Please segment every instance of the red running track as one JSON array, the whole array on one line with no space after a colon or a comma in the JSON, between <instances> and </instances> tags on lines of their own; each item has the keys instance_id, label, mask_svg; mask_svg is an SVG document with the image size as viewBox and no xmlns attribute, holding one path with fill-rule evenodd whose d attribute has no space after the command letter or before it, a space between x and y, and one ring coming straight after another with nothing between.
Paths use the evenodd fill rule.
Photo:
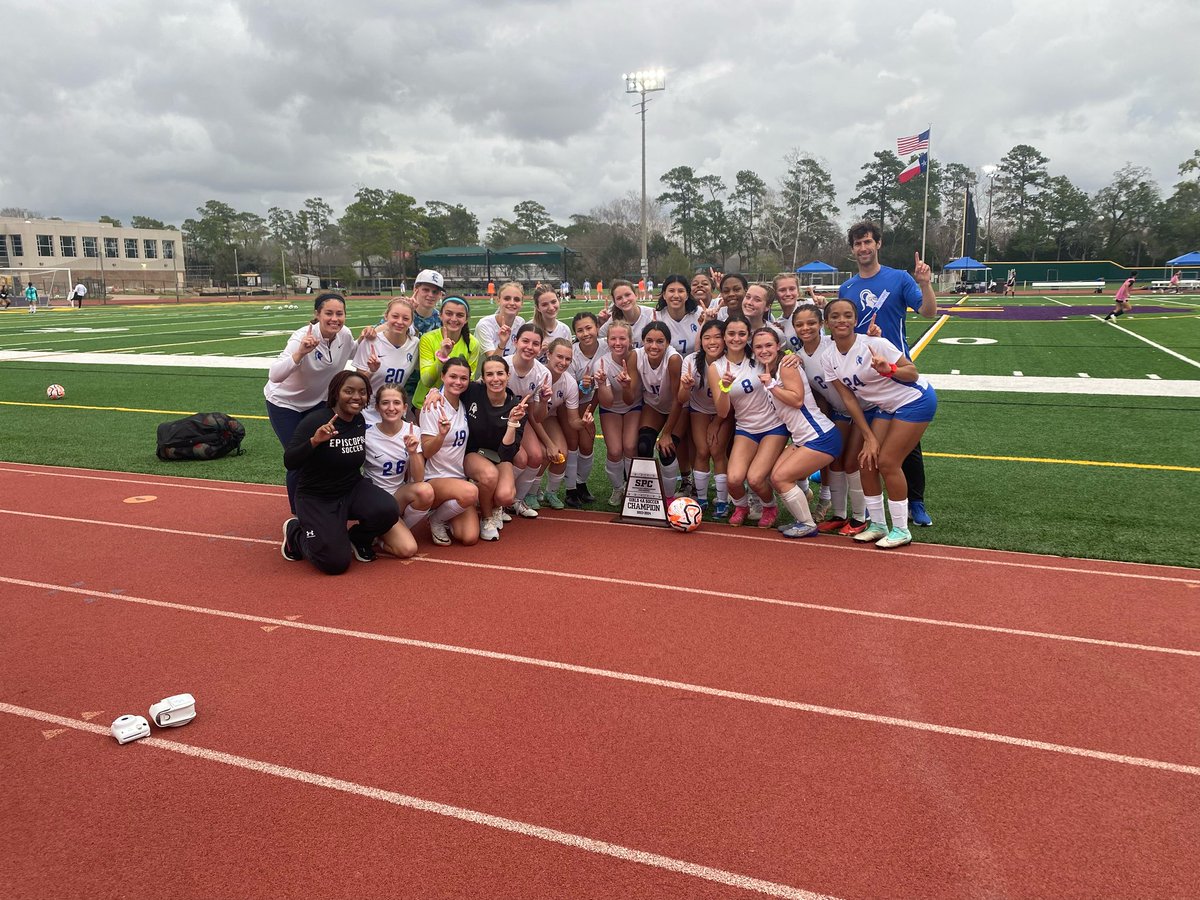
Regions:
<instances>
[{"instance_id":1,"label":"red running track","mask_svg":"<svg viewBox=\"0 0 1200 900\"><path fill-rule=\"evenodd\" d=\"M925 546L889 555L828 539L795 544L771 535L710 526L692 537L610 525L602 515L559 514L508 526L499 544L435 549L413 563L383 560L332 580L278 556L279 489L0 464L1 521L9 538L0 577L4 631L0 638L0 756L6 789L0 879L8 896L118 896L121 876L177 866L176 896L735 896L1198 896L1200 881L1190 861L1200 820L1200 726L1193 701L1200 683L1199 572ZM197 695L195 722L123 748L106 735L110 720L182 689Z\"/></svg>"}]
</instances>

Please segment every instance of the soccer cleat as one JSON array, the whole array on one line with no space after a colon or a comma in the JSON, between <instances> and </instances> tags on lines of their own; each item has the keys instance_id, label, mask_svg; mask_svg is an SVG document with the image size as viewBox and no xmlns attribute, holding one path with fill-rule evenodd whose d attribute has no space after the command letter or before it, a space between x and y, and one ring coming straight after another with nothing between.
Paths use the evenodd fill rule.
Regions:
<instances>
[{"instance_id":1,"label":"soccer cleat","mask_svg":"<svg viewBox=\"0 0 1200 900\"><path fill-rule=\"evenodd\" d=\"M507 509L501 508L498 513L499 515L499 522L497 523L499 528L503 528L503 523L512 521L512 517L509 513Z\"/></svg>"},{"instance_id":2,"label":"soccer cleat","mask_svg":"<svg viewBox=\"0 0 1200 900\"><path fill-rule=\"evenodd\" d=\"M482 522L480 528L480 539L486 541L497 541L500 537L499 530L490 516Z\"/></svg>"},{"instance_id":3,"label":"soccer cleat","mask_svg":"<svg viewBox=\"0 0 1200 900\"><path fill-rule=\"evenodd\" d=\"M577 490L570 490L570 489L564 492L564 505L569 508L574 509L581 509L583 504L578 494Z\"/></svg>"},{"instance_id":4,"label":"soccer cleat","mask_svg":"<svg viewBox=\"0 0 1200 900\"><path fill-rule=\"evenodd\" d=\"M864 520L857 520L852 517L835 533L841 536L855 536L862 532L869 526L869 522Z\"/></svg>"},{"instance_id":5,"label":"soccer cleat","mask_svg":"<svg viewBox=\"0 0 1200 900\"><path fill-rule=\"evenodd\" d=\"M829 514L832 508L832 500L819 499L813 510L813 515L815 520L819 522L823 521Z\"/></svg>"},{"instance_id":6,"label":"soccer cleat","mask_svg":"<svg viewBox=\"0 0 1200 900\"><path fill-rule=\"evenodd\" d=\"M534 519L538 517L538 512L529 506L526 500L517 499L514 503L512 508L515 515L524 518Z\"/></svg>"},{"instance_id":7,"label":"soccer cleat","mask_svg":"<svg viewBox=\"0 0 1200 900\"><path fill-rule=\"evenodd\" d=\"M840 533L840 530L848 524L848 520L843 518L835 518L818 523L817 528L819 533L825 534Z\"/></svg>"},{"instance_id":8,"label":"soccer cleat","mask_svg":"<svg viewBox=\"0 0 1200 900\"><path fill-rule=\"evenodd\" d=\"M910 520L914 524L924 527L932 526L932 520L925 508L923 501L912 500L909 505Z\"/></svg>"},{"instance_id":9,"label":"soccer cleat","mask_svg":"<svg viewBox=\"0 0 1200 900\"><path fill-rule=\"evenodd\" d=\"M286 560L293 561L302 561L304 556L296 544L291 533L293 524L298 531L299 525L298 518L293 517L286 520L283 524L283 540L281 544L281 554Z\"/></svg>"},{"instance_id":10,"label":"soccer cleat","mask_svg":"<svg viewBox=\"0 0 1200 900\"><path fill-rule=\"evenodd\" d=\"M576 491L579 498L582 503L587 504L596 502L596 498L591 494L586 483L586 482L577 484Z\"/></svg>"},{"instance_id":11,"label":"soccer cleat","mask_svg":"<svg viewBox=\"0 0 1200 900\"><path fill-rule=\"evenodd\" d=\"M534 492L526 495L523 502L530 509L536 511L541 507L538 498L538 493Z\"/></svg>"},{"instance_id":12,"label":"soccer cleat","mask_svg":"<svg viewBox=\"0 0 1200 900\"><path fill-rule=\"evenodd\" d=\"M499 531L504 528L505 518L502 508L496 508L491 515L483 521L490 521L493 526Z\"/></svg>"},{"instance_id":13,"label":"soccer cleat","mask_svg":"<svg viewBox=\"0 0 1200 900\"><path fill-rule=\"evenodd\" d=\"M782 531L783 536L790 538L805 538L815 536L819 533L817 526L798 522L794 522Z\"/></svg>"},{"instance_id":14,"label":"soccer cleat","mask_svg":"<svg viewBox=\"0 0 1200 900\"><path fill-rule=\"evenodd\" d=\"M771 528L774 524L778 516L778 507L775 504L764 506L763 511L758 524L758 528Z\"/></svg>"},{"instance_id":15,"label":"soccer cleat","mask_svg":"<svg viewBox=\"0 0 1200 900\"><path fill-rule=\"evenodd\" d=\"M699 499L698 497L697 502L700 507L702 511L707 509L709 506L709 501L706 499Z\"/></svg>"},{"instance_id":16,"label":"soccer cleat","mask_svg":"<svg viewBox=\"0 0 1200 900\"><path fill-rule=\"evenodd\" d=\"M749 497L749 508L748 517L750 521L757 521L763 516L763 504L760 498L751 491Z\"/></svg>"},{"instance_id":17,"label":"soccer cleat","mask_svg":"<svg viewBox=\"0 0 1200 900\"><path fill-rule=\"evenodd\" d=\"M713 519L723 519L728 515L729 509L729 503L726 501L718 501L715 502L713 513Z\"/></svg>"},{"instance_id":18,"label":"soccer cleat","mask_svg":"<svg viewBox=\"0 0 1200 900\"><path fill-rule=\"evenodd\" d=\"M747 506L739 506L735 505L732 513L729 519L730 526L740 526L744 524L747 519L749 510Z\"/></svg>"},{"instance_id":19,"label":"soccer cleat","mask_svg":"<svg viewBox=\"0 0 1200 900\"><path fill-rule=\"evenodd\" d=\"M885 525L873 522L870 522L868 526L853 536L853 540L862 543L873 543L887 536L888 530Z\"/></svg>"},{"instance_id":20,"label":"soccer cleat","mask_svg":"<svg viewBox=\"0 0 1200 900\"><path fill-rule=\"evenodd\" d=\"M678 496L689 497L693 499L697 499L696 489L691 474L681 477L680 487L678 492Z\"/></svg>"},{"instance_id":21,"label":"soccer cleat","mask_svg":"<svg viewBox=\"0 0 1200 900\"><path fill-rule=\"evenodd\" d=\"M444 546L452 544L452 539L449 527L447 523L430 522L430 527L431 537L435 544Z\"/></svg>"},{"instance_id":22,"label":"soccer cleat","mask_svg":"<svg viewBox=\"0 0 1200 900\"><path fill-rule=\"evenodd\" d=\"M541 502L553 509L564 509L566 505L557 492L552 492L547 490L542 493L541 498Z\"/></svg>"},{"instance_id":23,"label":"soccer cleat","mask_svg":"<svg viewBox=\"0 0 1200 900\"><path fill-rule=\"evenodd\" d=\"M377 555L372 544L362 544L352 541L353 554L359 562L368 563L376 560Z\"/></svg>"},{"instance_id":24,"label":"soccer cleat","mask_svg":"<svg viewBox=\"0 0 1200 900\"><path fill-rule=\"evenodd\" d=\"M908 530L896 528L892 528L888 534L876 542L875 546L882 549L890 549L906 545L912 543L912 538L911 534Z\"/></svg>"},{"instance_id":25,"label":"soccer cleat","mask_svg":"<svg viewBox=\"0 0 1200 900\"><path fill-rule=\"evenodd\" d=\"M618 507L621 505L622 497L622 490L616 487L613 491L609 499L608 504L613 507Z\"/></svg>"}]
</instances>

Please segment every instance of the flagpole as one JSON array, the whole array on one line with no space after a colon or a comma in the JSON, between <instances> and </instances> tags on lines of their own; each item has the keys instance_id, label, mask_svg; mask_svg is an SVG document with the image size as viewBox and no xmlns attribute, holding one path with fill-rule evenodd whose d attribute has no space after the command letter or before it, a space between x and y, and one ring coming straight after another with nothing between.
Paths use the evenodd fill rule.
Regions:
<instances>
[{"instance_id":1,"label":"flagpole","mask_svg":"<svg viewBox=\"0 0 1200 900\"><path fill-rule=\"evenodd\" d=\"M962 220L963 224L962 239L960 245L960 258L966 256L965 249L965 242L967 227L967 215L969 199L969 185L965 190L964 195L963 212L963 216Z\"/></svg>"},{"instance_id":2,"label":"flagpole","mask_svg":"<svg viewBox=\"0 0 1200 900\"><path fill-rule=\"evenodd\" d=\"M931 150L932 142L932 127L930 122L928 129L930 137L926 151L927 157L926 177L923 218L921 254L923 260L926 254L926 241L928 210L928 202L929 184L932 166L932 154Z\"/></svg>"}]
</instances>

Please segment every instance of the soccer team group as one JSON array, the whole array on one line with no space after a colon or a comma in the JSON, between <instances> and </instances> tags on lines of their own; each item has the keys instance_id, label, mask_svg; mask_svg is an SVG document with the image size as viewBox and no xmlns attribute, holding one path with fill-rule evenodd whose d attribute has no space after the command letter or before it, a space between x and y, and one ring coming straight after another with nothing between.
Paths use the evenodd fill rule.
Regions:
<instances>
[{"instance_id":1,"label":"soccer team group","mask_svg":"<svg viewBox=\"0 0 1200 900\"><path fill-rule=\"evenodd\" d=\"M495 294L495 310L472 326L468 300L445 294L443 277L430 269L418 275L411 298L392 298L378 323L355 337L345 323L345 300L335 292L316 296L312 321L296 330L272 365L264 391L270 422L283 446L291 517L284 523L282 553L288 560L307 560L332 575L383 553L403 558L417 553L417 524L427 520L433 543L496 541L507 522L538 518L538 508L580 507L595 500L588 490L597 433L602 434L612 507L620 504L631 459L658 455L667 494L697 498L717 519L772 528L783 504L792 520L779 528L786 537L838 534L885 549L911 543L910 521L927 525L920 439L936 413L937 395L910 360L904 325L908 309L930 318L937 312L929 267L916 255L913 273L880 265L881 232L873 222L860 222L847 235L859 272L840 286L838 299L802 296L796 275L784 272L769 283L749 284L742 275L669 275L643 306L634 284L612 281L602 309L559 322L560 295L544 284L534 288L532 316L525 321L525 287L510 281ZM820 496L811 496L809 478L821 471Z\"/></svg>"}]
</instances>

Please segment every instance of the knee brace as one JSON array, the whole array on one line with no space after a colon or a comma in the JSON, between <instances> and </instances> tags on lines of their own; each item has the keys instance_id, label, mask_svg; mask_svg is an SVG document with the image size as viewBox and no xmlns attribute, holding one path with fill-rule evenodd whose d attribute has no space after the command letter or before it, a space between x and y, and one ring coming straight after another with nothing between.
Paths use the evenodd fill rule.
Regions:
<instances>
[{"instance_id":1,"label":"knee brace","mask_svg":"<svg viewBox=\"0 0 1200 900\"><path fill-rule=\"evenodd\" d=\"M669 466L676 462L677 458L677 454L675 450L669 452L665 452L660 449L659 456L661 463L665 466ZM672 439L676 448L678 448L681 440L678 436L672 435Z\"/></svg>"},{"instance_id":2,"label":"knee brace","mask_svg":"<svg viewBox=\"0 0 1200 900\"><path fill-rule=\"evenodd\" d=\"M649 427L643 427L639 429L637 444L637 456L645 458L653 456L658 434L656 429Z\"/></svg>"}]
</instances>

